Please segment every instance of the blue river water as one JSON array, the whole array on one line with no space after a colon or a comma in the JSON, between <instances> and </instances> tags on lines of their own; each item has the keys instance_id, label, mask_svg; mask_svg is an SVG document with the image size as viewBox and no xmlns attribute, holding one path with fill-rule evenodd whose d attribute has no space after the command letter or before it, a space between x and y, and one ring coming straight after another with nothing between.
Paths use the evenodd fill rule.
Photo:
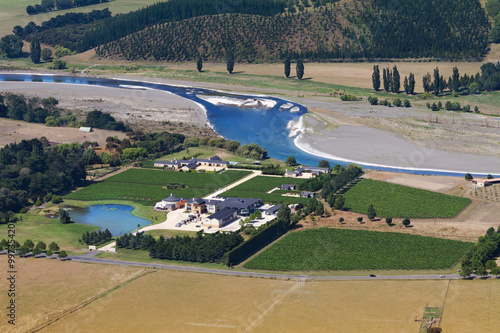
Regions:
<instances>
[{"instance_id":1,"label":"blue river water","mask_svg":"<svg viewBox=\"0 0 500 333\"><path fill-rule=\"evenodd\" d=\"M113 237L121 236L125 233L129 233L137 229L137 225L140 224L141 228L152 223L150 221L137 217L131 214L134 208L130 206L120 205L96 205L86 208L74 208L68 211L69 214L72 220L78 223L100 226L102 231L109 229Z\"/></svg>"},{"instance_id":2,"label":"blue river water","mask_svg":"<svg viewBox=\"0 0 500 333\"><path fill-rule=\"evenodd\" d=\"M112 87L127 89L119 86L130 86L150 88L169 92L188 99L200 104L206 109L208 119L216 132L227 139L238 141L242 144L256 143L267 150L269 156L283 161L289 156L294 156L298 163L307 165L316 166L322 158L305 152L296 147L292 139L288 137L289 133L287 126L291 120L296 121L307 112L307 108L301 105L278 98L265 96L265 100L272 100L277 102L273 108L255 107L250 108L224 105L214 105L196 96L199 95L227 96L245 99L250 98L263 98L259 96L224 94L208 89L174 86L165 84L119 79L111 79L71 76L23 74L9 74L0 74L0 81L37 82L64 83ZM360 164L364 168L417 174L432 175L464 176L463 173L427 170L409 170L396 167L381 167ZM288 108L280 110L280 106L290 102L294 107L298 108L298 112L290 112ZM348 162L329 159L331 165L339 164L346 166Z\"/></svg>"}]
</instances>

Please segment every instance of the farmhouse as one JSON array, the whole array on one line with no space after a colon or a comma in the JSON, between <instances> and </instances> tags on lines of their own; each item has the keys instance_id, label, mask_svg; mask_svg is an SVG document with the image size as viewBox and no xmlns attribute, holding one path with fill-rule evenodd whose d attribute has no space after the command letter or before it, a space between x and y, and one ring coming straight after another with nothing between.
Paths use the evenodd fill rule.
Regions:
<instances>
[{"instance_id":1,"label":"farmhouse","mask_svg":"<svg viewBox=\"0 0 500 333\"><path fill-rule=\"evenodd\" d=\"M300 166L305 170L311 171L312 175L315 176L319 175L323 173L328 173L330 172L330 168L322 167Z\"/></svg>"},{"instance_id":2,"label":"farmhouse","mask_svg":"<svg viewBox=\"0 0 500 333\"><path fill-rule=\"evenodd\" d=\"M157 203L156 202L155 209L162 210L175 210L185 206L185 200L183 200L171 194L170 196Z\"/></svg>"},{"instance_id":3,"label":"farmhouse","mask_svg":"<svg viewBox=\"0 0 500 333\"><path fill-rule=\"evenodd\" d=\"M284 184L282 185L281 186L281 190L294 190L296 189L296 185L294 184Z\"/></svg>"},{"instance_id":4,"label":"farmhouse","mask_svg":"<svg viewBox=\"0 0 500 333\"><path fill-rule=\"evenodd\" d=\"M298 169L294 170L290 170L289 172L288 168L285 172L284 176L287 177L298 177L302 176L303 169L302 171L296 170Z\"/></svg>"},{"instance_id":5,"label":"farmhouse","mask_svg":"<svg viewBox=\"0 0 500 333\"><path fill-rule=\"evenodd\" d=\"M472 183L476 185L478 187L482 187L491 186L491 185L500 183L500 178L484 179L480 179L474 178L472 181Z\"/></svg>"},{"instance_id":6,"label":"farmhouse","mask_svg":"<svg viewBox=\"0 0 500 333\"><path fill-rule=\"evenodd\" d=\"M216 155L207 159L197 159L193 158L189 160L179 160L175 159L170 161L155 161L154 166L156 167L171 168L169 169L188 171L192 169L196 169L198 167L202 167L223 168L227 168L230 162L225 161L221 161L220 157Z\"/></svg>"},{"instance_id":7,"label":"farmhouse","mask_svg":"<svg viewBox=\"0 0 500 333\"><path fill-rule=\"evenodd\" d=\"M89 133L94 131L93 130L92 127L80 127L79 130L79 132L85 133Z\"/></svg>"},{"instance_id":8,"label":"farmhouse","mask_svg":"<svg viewBox=\"0 0 500 333\"><path fill-rule=\"evenodd\" d=\"M314 196L314 192L302 191L300 195L300 197L305 198L312 198Z\"/></svg>"}]
</instances>

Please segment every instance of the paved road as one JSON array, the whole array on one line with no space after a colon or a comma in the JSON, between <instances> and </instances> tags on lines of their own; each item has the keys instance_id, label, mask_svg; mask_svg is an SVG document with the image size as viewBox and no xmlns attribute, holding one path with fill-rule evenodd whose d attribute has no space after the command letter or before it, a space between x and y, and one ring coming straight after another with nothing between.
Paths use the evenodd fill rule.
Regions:
<instances>
[{"instance_id":1,"label":"paved road","mask_svg":"<svg viewBox=\"0 0 500 333\"><path fill-rule=\"evenodd\" d=\"M260 175L262 175L262 171L255 170L251 170L250 169L251 173L246 176L227 186L215 192L208 195L208 196L204 197L204 199L211 199L221 195L223 193L230 189L231 189L251 179ZM250 171L249 170L243 169L232 169L230 170L248 171Z\"/></svg>"},{"instance_id":2,"label":"paved road","mask_svg":"<svg viewBox=\"0 0 500 333\"><path fill-rule=\"evenodd\" d=\"M268 273L229 270L204 268L196 267L161 264L145 263L138 262L96 258L88 254L80 256L71 256L69 257L72 261L105 264L122 265L157 268L185 271L216 274L238 276L264 277L271 278L271 277L282 278L316 280L379 280L383 279L398 280L416 280L441 279L440 274L430 275L405 275L383 276L379 275L375 277L369 277L368 275L358 276L321 276L317 275L313 276L303 275ZM444 279L458 279L461 277L457 274L450 274Z\"/></svg>"}]
</instances>

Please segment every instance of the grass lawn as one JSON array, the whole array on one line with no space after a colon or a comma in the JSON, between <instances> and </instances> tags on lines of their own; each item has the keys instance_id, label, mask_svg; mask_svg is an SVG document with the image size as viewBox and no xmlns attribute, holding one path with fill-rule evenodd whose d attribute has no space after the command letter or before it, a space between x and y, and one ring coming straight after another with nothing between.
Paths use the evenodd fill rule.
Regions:
<instances>
[{"instance_id":1,"label":"grass lawn","mask_svg":"<svg viewBox=\"0 0 500 333\"><path fill-rule=\"evenodd\" d=\"M96 255L96 257L110 259L114 259L128 261L133 261L149 263L156 263L160 264L184 266L188 266L208 268L225 269L227 268L224 264L210 263L189 262L185 261L166 260L154 259L149 256L149 252L144 250L136 250L119 248L117 253L108 253L102 252Z\"/></svg>"},{"instance_id":2,"label":"grass lawn","mask_svg":"<svg viewBox=\"0 0 500 333\"><path fill-rule=\"evenodd\" d=\"M399 233L341 229L320 228L309 230L292 232L246 263L244 268L286 271L331 270L359 270L382 269L438 269L451 267L468 251L473 244L466 242L405 234Z\"/></svg>"},{"instance_id":3,"label":"grass lawn","mask_svg":"<svg viewBox=\"0 0 500 333\"><path fill-rule=\"evenodd\" d=\"M462 211L467 205L471 203L470 199L448 195L386 182L368 179L363 179L344 194L345 200L345 207L352 211L365 214L370 204L372 203L378 217L422 218L452 218Z\"/></svg>"},{"instance_id":4,"label":"grass lawn","mask_svg":"<svg viewBox=\"0 0 500 333\"><path fill-rule=\"evenodd\" d=\"M152 206L157 202L166 197L171 193L178 197L187 198L205 196L219 188L231 183L250 173L243 171L229 170L220 174L210 173L201 173L191 172L187 173L144 169L130 169L117 175L74 192L66 196L65 199L82 200L86 201L105 200L124 200L136 202L146 206ZM172 182L185 184L188 188L174 189L168 189L161 187Z\"/></svg>"},{"instance_id":5,"label":"grass lawn","mask_svg":"<svg viewBox=\"0 0 500 333\"><path fill-rule=\"evenodd\" d=\"M40 210L33 210L21 215L23 220L16 223L16 227L15 240L22 244L28 239L31 239L35 244L39 241L44 241L47 245L54 241L58 244L61 249L71 253L87 247L78 243L78 241L84 232L97 230L100 228L95 226L75 223L67 224L63 224L57 219L46 218L39 215ZM8 226L3 223L0 227L0 233L5 236L0 238L6 238L7 234Z\"/></svg>"},{"instance_id":6,"label":"grass lawn","mask_svg":"<svg viewBox=\"0 0 500 333\"><path fill-rule=\"evenodd\" d=\"M115 0L105 3L58 11L29 16L26 12L26 7L29 5L41 4L41 0L27 0L23 1L9 0L2 0L2 4L0 8L0 35L3 36L11 33L14 26L19 25L23 27L32 21L39 25L43 22L59 15L63 15L70 12L90 12L93 10L101 10L105 8L109 8L113 15L120 13L125 13L159 2L158 0Z\"/></svg>"},{"instance_id":7,"label":"grass lawn","mask_svg":"<svg viewBox=\"0 0 500 333\"><path fill-rule=\"evenodd\" d=\"M208 147L190 147L190 148L182 150L181 151L166 155L161 157L155 160L163 161L164 160L182 159L186 158L188 159L191 157L196 155L196 158L208 158L218 154L212 148Z\"/></svg>"}]
</instances>

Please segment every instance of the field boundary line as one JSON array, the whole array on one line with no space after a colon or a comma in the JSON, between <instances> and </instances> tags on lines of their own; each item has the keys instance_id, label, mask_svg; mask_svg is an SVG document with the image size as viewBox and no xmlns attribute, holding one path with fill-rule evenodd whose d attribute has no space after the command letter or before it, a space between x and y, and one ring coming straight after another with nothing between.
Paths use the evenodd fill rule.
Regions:
<instances>
[{"instance_id":1,"label":"field boundary line","mask_svg":"<svg viewBox=\"0 0 500 333\"><path fill-rule=\"evenodd\" d=\"M253 327L261 321L278 303L301 285L301 282L297 282L286 291L275 299L268 308L267 308L251 323L241 332L245 333L251 331L252 331Z\"/></svg>"},{"instance_id":2,"label":"field boundary line","mask_svg":"<svg viewBox=\"0 0 500 333\"><path fill-rule=\"evenodd\" d=\"M140 278L155 272L157 270L145 269L138 275L130 278L124 282L120 283L96 296L94 296L86 300L75 306L60 313L55 317L51 319L37 327L31 329L27 332L32 333L39 332L52 324L68 316L98 300L104 297L110 293Z\"/></svg>"}]
</instances>

